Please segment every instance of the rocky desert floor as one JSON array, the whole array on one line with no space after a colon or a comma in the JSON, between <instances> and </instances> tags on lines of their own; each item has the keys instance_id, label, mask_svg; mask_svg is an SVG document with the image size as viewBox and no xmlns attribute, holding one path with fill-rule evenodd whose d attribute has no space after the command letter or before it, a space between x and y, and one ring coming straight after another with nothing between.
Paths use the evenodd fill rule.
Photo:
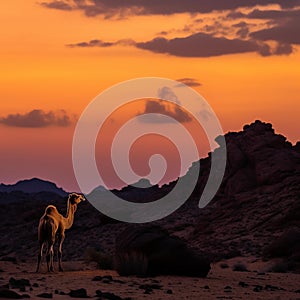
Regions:
<instances>
[{"instance_id":1,"label":"rocky desert floor","mask_svg":"<svg viewBox=\"0 0 300 300\"><path fill-rule=\"evenodd\" d=\"M213 264L211 270L206 278L181 277L175 276L139 277L134 276L124 277L119 276L115 271L97 269L93 264L88 264L82 261L72 262L64 262L65 272L46 273L45 262L40 273L35 273L35 263L17 263L6 261L0 261L0 267L1 271L0 275L1 297L5 299L5 292L12 291L31 299L51 298L58 299L82 298L109 299L226 299L300 299L300 275L288 273L267 273L263 271L267 266L262 262L254 258L235 258L221 263ZM247 271L233 271L233 266L238 263L247 264Z\"/></svg>"}]
</instances>

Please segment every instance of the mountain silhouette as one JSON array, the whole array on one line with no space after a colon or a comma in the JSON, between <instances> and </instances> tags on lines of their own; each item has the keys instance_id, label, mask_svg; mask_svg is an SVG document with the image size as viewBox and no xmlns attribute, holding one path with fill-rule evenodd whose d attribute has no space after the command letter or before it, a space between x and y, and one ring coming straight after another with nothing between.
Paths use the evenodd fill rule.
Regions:
<instances>
[{"instance_id":1,"label":"mountain silhouette","mask_svg":"<svg viewBox=\"0 0 300 300\"><path fill-rule=\"evenodd\" d=\"M31 178L33 179L28 179L19 181L15 184L8 185L2 184L0 184L0 192L4 193L8 193L16 191L20 191L26 193L52 192L59 195L63 197L67 195L67 191L66 193L62 188L57 187L56 184L51 182L36 178Z\"/></svg>"}]
</instances>

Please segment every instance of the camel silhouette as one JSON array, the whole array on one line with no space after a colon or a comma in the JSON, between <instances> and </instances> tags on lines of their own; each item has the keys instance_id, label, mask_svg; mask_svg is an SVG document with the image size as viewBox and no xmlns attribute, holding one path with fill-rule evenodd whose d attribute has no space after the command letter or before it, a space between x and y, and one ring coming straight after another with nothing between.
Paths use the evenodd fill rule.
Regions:
<instances>
[{"instance_id":1,"label":"camel silhouette","mask_svg":"<svg viewBox=\"0 0 300 300\"><path fill-rule=\"evenodd\" d=\"M65 217L59 213L56 207L52 205L47 206L44 214L39 221L38 232L39 247L38 262L36 272L40 271L39 270L44 246L47 245L46 257L47 263L48 272L54 272L53 259L54 252L53 247L57 237L58 243L58 259L59 271L64 271L61 264L62 256L62 246L65 236L65 230L70 228L73 224L74 219L74 215L78 205L81 201L85 201L85 198L83 196L76 193L72 193L68 195L67 206L67 212Z\"/></svg>"}]
</instances>

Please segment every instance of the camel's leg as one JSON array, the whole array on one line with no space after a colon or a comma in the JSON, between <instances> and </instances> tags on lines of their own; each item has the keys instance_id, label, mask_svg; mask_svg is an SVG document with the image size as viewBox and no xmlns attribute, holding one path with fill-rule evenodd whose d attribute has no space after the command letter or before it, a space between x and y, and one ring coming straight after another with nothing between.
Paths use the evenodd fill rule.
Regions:
<instances>
[{"instance_id":1,"label":"camel's leg","mask_svg":"<svg viewBox=\"0 0 300 300\"><path fill-rule=\"evenodd\" d=\"M53 254L54 256L53 246L54 242L53 241L49 241L51 242L48 242L47 255L47 264L48 272L54 272L53 261Z\"/></svg>"},{"instance_id":2,"label":"camel's leg","mask_svg":"<svg viewBox=\"0 0 300 300\"><path fill-rule=\"evenodd\" d=\"M60 234L58 238L58 259L59 267L59 271L62 272L63 270L61 263L62 259L62 246L65 236L64 234Z\"/></svg>"},{"instance_id":3,"label":"camel's leg","mask_svg":"<svg viewBox=\"0 0 300 300\"><path fill-rule=\"evenodd\" d=\"M46 254L47 268L48 272L50 272L50 252L49 245L48 245Z\"/></svg>"},{"instance_id":4,"label":"camel's leg","mask_svg":"<svg viewBox=\"0 0 300 300\"><path fill-rule=\"evenodd\" d=\"M52 243L50 250L50 271L53 272L54 272L54 262L53 264L54 254L53 245Z\"/></svg>"},{"instance_id":5,"label":"camel's leg","mask_svg":"<svg viewBox=\"0 0 300 300\"><path fill-rule=\"evenodd\" d=\"M39 270L41 260L43 252L44 244L45 243L40 243L38 258L38 262L36 272L40 271Z\"/></svg>"}]
</instances>

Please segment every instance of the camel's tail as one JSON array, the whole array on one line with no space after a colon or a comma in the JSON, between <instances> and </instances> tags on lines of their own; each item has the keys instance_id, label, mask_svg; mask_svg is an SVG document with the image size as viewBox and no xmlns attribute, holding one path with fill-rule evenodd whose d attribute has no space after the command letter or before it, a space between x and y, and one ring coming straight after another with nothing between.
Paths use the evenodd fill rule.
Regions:
<instances>
[{"instance_id":1,"label":"camel's tail","mask_svg":"<svg viewBox=\"0 0 300 300\"><path fill-rule=\"evenodd\" d=\"M44 215L42 219L40 221L38 233L38 238L40 242L45 242L46 240L46 238L53 237L53 220L48 215Z\"/></svg>"}]
</instances>

